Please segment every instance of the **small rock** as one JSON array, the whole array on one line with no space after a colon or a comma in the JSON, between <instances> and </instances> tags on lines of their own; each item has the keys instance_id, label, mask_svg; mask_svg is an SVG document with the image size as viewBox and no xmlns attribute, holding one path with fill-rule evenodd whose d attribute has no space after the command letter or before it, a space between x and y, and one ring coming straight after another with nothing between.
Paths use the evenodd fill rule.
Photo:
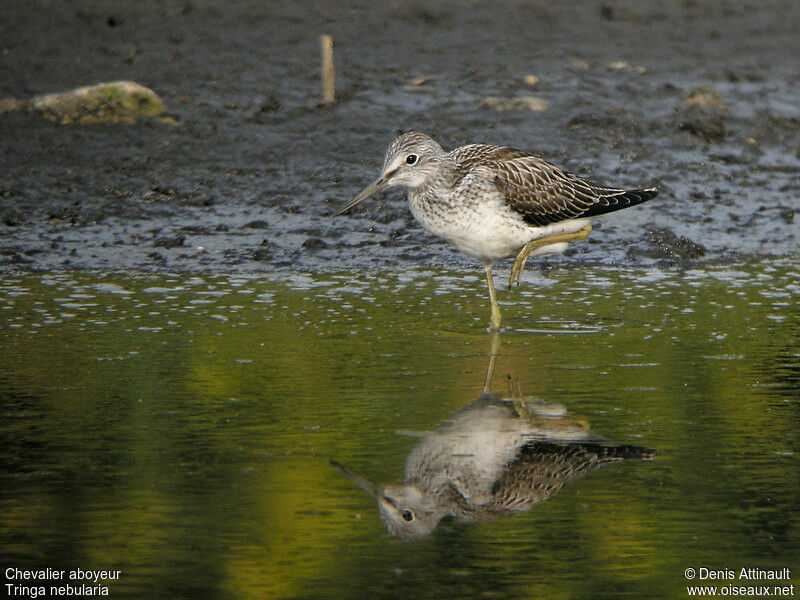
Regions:
<instances>
[{"instance_id":1,"label":"small rock","mask_svg":"<svg viewBox=\"0 0 800 600\"><path fill-rule=\"evenodd\" d=\"M269 222L262 220L253 220L241 226L242 229L265 229L269 228Z\"/></svg>"},{"instance_id":2,"label":"small rock","mask_svg":"<svg viewBox=\"0 0 800 600\"><path fill-rule=\"evenodd\" d=\"M618 108L603 112L590 112L580 113L571 118L567 125L571 129L589 128L604 132L603 135L615 138L630 137L639 137L643 133L642 120L637 114L633 114L627 110Z\"/></svg>"},{"instance_id":3,"label":"small rock","mask_svg":"<svg viewBox=\"0 0 800 600\"><path fill-rule=\"evenodd\" d=\"M628 20L633 19L634 15L629 9L607 5L602 5L600 8L600 13L601 17L607 20L612 21Z\"/></svg>"},{"instance_id":4,"label":"small rock","mask_svg":"<svg viewBox=\"0 0 800 600\"><path fill-rule=\"evenodd\" d=\"M727 134L725 124L721 116L704 112L699 110L692 110L686 112L682 117L678 125L679 129L688 132L709 142L718 142L724 140Z\"/></svg>"},{"instance_id":5,"label":"small rock","mask_svg":"<svg viewBox=\"0 0 800 600\"><path fill-rule=\"evenodd\" d=\"M320 238L310 237L303 242L303 248L310 250L320 250L328 248L328 244Z\"/></svg>"},{"instance_id":6,"label":"small rock","mask_svg":"<svg viewBox=\"0 0 800 600\"><path fill-rule=\"evenodd\" d=\"M527 108L533 112L543 112L547 110L549 106L547 101L539 97L528 96L519 98L519 99Z\"/></svg>"},{"instance_id":7,"label":"small rock","mask_svg":"<svg viewBox=\"0 0 800 600\"><path fill-rule=\"evenodd\" d=\"M536 86L539 82L540 81L539 77L536 76L531 74L529 74L523 77L523 83L528 86L532 87Z\"/></svg>"},{"instance_id":8,"label":"small rock","mask_svg":"<svg viewBox=\"0 0 800 600\"><path fill-rule=\"evenodd\" d=\"M404 89L409 92L431 92L435 89L431 86L426 86L422 85L418 86L412 85L407 85Z\"/></svg>"},{"instance_id":9,"label":"small rock","mask_svg":"<svg viewBox=\"0 0 800 600\"><path fill-rule=\"evenodd\" d=\"M709 107L716 110L723 111L727 110L727 106L722 97L717 91L707 86L698 86L689 90L685 95L682 101L682 105L689 106Z\"/></svg>"},{"instance_id":10,"label":"small rock","mask_svg":"<svg viewBox=\"0 0 800 600\"><path fill-rule=\"evenodd\" d=\"M425 76L413 79L409 84L405 86L404 90L411 92L430 92L434 89L431 85L425 85L430 82L432 78Z\"/></svg>"},{"instance_id":11,"label":"small rock","mask_svg":"<svg viewBox=\"0 0 800 600\"><path fill-rule=\"evenodd\" d=\"M161 237L156 239L153 244L153 247L159 247L163 248L168 249L179 247L184 247L186 239L184 236L176 236L172 237Z\"/></svg>"},{"instance_id":12,"label":"small rock","mask_svg":"<svg viewBox=\"0 0 800 600\"><path fill-rule=\"evenodd\" d=\"M16 227L21 224L21 220L17 216L9 212L8 212L1 217L0 218L0 222L7 227Z\"/></svg>"},{"instance_id":13,"label":"small rock","mask_svg":"<svg viewBox=\"0 0 800 600\"><path fill-rule=\"evenodd\" d=\"M160 186L156 186L143 194L142 199L145 202L169 201L174 199L177 193L173 189Z\"/></svg>"},{"instance_id":14,"label":"small rock","mask_svg":"<svg viewBox=\"0 0 800 600\"><path fill-rule=\"evenodd\" d=\"M201 225L193 225L186 225L181 227L180 230L187 233L198 235L210 235L211 231L208 227Z\"/></svg>"},{"instance_id":15,"label":"small rock","mask_svg":"<svg viewBox=\"0 0 800 600\"><path fill-rule=\"evenodd\" d=\"M645 234L646 239L650 244L651 248L641 253L646 257L663 259L667 258L690 259L695 259L704 256L707 250L704 246L691 240L686 237L676 235L670 228L664 227L662 228L651 228Z\"/></svg>"},{"instance_id":16,"label":"small rock","mask_svg":"<svg viewBox=\"0 0 800 600\"><path fill-rule=\"evenodd\" d=\"M268 239L264 239L260 244L251 254L252 260L261 261L272 261L275 255L276 245Z\"/></svg>"},{"instance_id":17,"label":"small rock","mask_svg":"<svg viewBox=\"0 0 800 600\"><path fill-rule=\"evenodd\" d=\"M379 242L379 246L388 248L405 246L406 242L402 237L399 231L396 230L391 232L387 238Z\"/></svg>"},{"instance_id":18,"label":"small rock","mask_svg":"<svg viewBox=\"0 0 800 600\"><path fill-rule=\"evenodd\" d=\"M570 62L570 66L572 69L579 70L588 70L590 66L588 62L584 60L580 59L576 59Z\"/></svg>"},{"instance_id":19,"label":"small rock","mask_svg":"<svg viewBox=\"0 0 800 600\"><path fill-rule=\"evenodd\" d=\"M481 107L487 107L498 111L515 110L529 110L533 112L542 112L548 109L548 102L542 98L530 96L511 98L493 97L491 96L484 99L479 105Z\"/></svg>"},{"instance_id":20,"label":"small rock","mask_svg":"<svg viewBox=\"0 0 800 600\"><path fill-rule=\"evenodd\" d=\"M282 108L282 106L280 102L275 96L270 94L259 104L258 109L261 112L267 114L271 114L276 112Z\"/></svg>"},{"instance_id":21,"label":"small rock","mask_svg":"<svg viewBox=\"0 0 800 600\"><path fill-rule=\"evenodd\" d=\"M273 257L273 252L271 248L267 247L260 247L252 251L251 258L256 261L270 261Z\"/></svg>"},{"instance_id":22,"label":"small rock","mask_svg":"<svg viewBox=\"0 0 800 600\"><path fill-rule=\"evenodd\" d=\"M151 252L147 254L148 258L157 263L163 266L167 265L167 260L165 256L158 252Z\"/></svg>"},{"instance_id":23,"label":"small rock","mask_svg":"<svg viewBox=\"0 0 800 600\"><path fill-rule=\"evenodd\" d=\"M709 142L718 142L723 140L727 134L724 117L724 113L727 109L726 105L719 93L707 86L699 86L691 89L687 92L679 105L677 127Z\"/></svg>"},{"instance_id":24,"label":"small rock","mask_svg":"<svg viewBox=\"0 0 800 600\"><path fill-rule=\"evenodd\" d=\"M164 103L153 90L131 81L118 81L79 88L66 92L37 96L26 102L15 101L14 109L22 109L39 114L48 119L58 121L63 124L77 123L116 122L133 123L142 118L159 117L164 114L166 109ZM168 117L162 117L162 121L175 122Z\"/></svg>"},{"instance_id":25,"label":"small rock","mask_svg":"<svg viewBox=\"0 0 800 600\"><path fill-rule=\"evenodd\" d=\"M637 74L642 74L646 72L646 68L640 65L632 66L628 62L624 61L617 61L609 64L608 67L614 70L619 70L631 72Z\"/></svg>"}]
</instances>

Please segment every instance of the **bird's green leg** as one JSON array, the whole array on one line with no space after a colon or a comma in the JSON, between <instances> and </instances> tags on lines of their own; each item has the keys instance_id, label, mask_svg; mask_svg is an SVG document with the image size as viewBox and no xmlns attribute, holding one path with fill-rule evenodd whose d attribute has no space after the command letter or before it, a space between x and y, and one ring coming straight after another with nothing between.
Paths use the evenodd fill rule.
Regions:
<instances>
[{"instance_id":1,"label":"bird's green leg","mask_svg":"<svg viewBox=\"0 0 800 600\"><path fill-rule=\"evenodd\" d=\"M525 245L519 252L516 257L509 276L509 288L513 286L514 282L519 282L526 263L531 254L536 250L542 247L553 244L582 240L586 238L592 230L591 225L587 225L577 232L571 233L560 234L544 238L533 240Z\"/></svg>"},{"instance_id":2,"label":"bird's green leg","mask_svg":"<svg viewBox=\"0 0 800 600\"><path fill-rule=\"evenodd\" d=\"M500 343L500 333L498 329L493 329L491 333L491 337L489 357L489 363L488 363L483 392L485 393L489 393L493 377L496 360L498 354Z\"/></svg>"},{"instance_id":3,"label":"bird's green leg","mask_svg":"<svg viewBox=\"0 0 800 600\"><path fill-rule=\"evenodd\" d=\"M491 306L491 321L490 328L496 330L500 330L501 317L492 275L491 263L485 263L484 265L489 291Z\"/></svg>"}]
</instances>

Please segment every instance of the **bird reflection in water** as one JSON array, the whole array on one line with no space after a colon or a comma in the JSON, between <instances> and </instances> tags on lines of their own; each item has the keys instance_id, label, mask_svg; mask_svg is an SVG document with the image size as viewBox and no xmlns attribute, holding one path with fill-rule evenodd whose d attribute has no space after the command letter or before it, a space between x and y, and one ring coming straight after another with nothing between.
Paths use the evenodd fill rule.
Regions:
<instances>
[{"instance_id":1,"label":"bird reflection in water","mask_svg":"<svg viewBox=\"0 0 800 600\"><path fill-rule=\"evenodd\" d=\"M406 459L404 484L391 486L376 485L343 465L330 461L342 474L377 500L381 519L391 534L408 539L429 535L445 516L470 521L481 521L528 511L537 503L547 499L566 484L610 463L630 459L651 459L655 452L638 446L613 444L591 431L586 420L569 416L563 406L513 394L507 397L488 392L496 352L492 352L485 389L476 400L441 424L435 432L419 434L420 440Z\"/></svg>"}]
</instances>

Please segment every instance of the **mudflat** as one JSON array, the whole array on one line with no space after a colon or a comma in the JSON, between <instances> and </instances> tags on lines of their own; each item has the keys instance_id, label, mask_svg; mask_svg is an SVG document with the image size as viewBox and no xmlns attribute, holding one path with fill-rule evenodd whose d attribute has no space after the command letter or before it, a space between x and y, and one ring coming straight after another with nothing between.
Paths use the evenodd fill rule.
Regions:
<instances>
[{"instance_id":1,"label":"mudflat","mask_svg":"<svg viewBox=\"0 0 800 600\"><path fill-rule=\"evenodd\" d=\"M449 265L471 261L415 225L398 190L367 201L348 217L330 217L378 174L386 145L401 131L424 130L447 148L473 142L506 144L536 153L573 172L619 187L656 186L661 193L653 202L600 219L588 241L574 244L564 260L598 263L702 262L797 254L800 204L800 73L795 59L800 8L795 2L774 0L753 5L712 2L549 3L545 2L333 3L170 1L154 3L114 3L87 0L77 3L6 1L0 21L0 98L25 98L109 81L132 80L155 91L166 104L169 120L64 125L21 110L0 115L0 271L94 269L184 272L244 272ZM333 36L337 101L331 106L321 105L319 35Z\"/></svg>"}]
</instances>

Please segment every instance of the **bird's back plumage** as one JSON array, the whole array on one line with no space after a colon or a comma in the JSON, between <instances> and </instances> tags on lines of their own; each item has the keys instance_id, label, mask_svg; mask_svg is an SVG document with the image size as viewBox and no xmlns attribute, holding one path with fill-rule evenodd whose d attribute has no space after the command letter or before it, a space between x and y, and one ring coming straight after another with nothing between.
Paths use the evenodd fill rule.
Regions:
<instances>
[{"instance_id":1,"label":"bird's back plumage","mask_svg":"<svg viewBox=\"0 0 800 600\"><path fill-rule=\"evenodd\" d=\"M473 144L455 149L450 153L462 179L480 169L490 178L510 208L517 212L529 226L543 226L571 219L596 216L639 204L651 199L657 195L656 189L629 190L605 187L567 172L538 157L513 148L481 144Z\"/></svg>"}]
</instances>

